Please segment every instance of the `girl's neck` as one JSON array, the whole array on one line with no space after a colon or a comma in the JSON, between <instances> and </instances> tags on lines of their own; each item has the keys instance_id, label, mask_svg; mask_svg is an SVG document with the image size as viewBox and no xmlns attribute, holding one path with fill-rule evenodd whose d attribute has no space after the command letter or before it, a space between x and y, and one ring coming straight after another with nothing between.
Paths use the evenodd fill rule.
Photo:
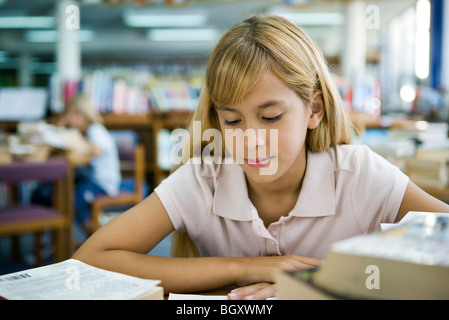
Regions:
<instances>
[{"instance_id":1,"label":"girl's neck","mask_svg":"<svg viewBox=\"0 0 449 320\"><path fill-rule=\"evenodd\" d=\"M269 183L255 183L247 179L248 192L251 199L265 197L292 196L293 194L297 198L301 189L306 169L306 148L303 147L295 160L288 170L278 179L276 181Z\"/></svg>"}]
</instances>

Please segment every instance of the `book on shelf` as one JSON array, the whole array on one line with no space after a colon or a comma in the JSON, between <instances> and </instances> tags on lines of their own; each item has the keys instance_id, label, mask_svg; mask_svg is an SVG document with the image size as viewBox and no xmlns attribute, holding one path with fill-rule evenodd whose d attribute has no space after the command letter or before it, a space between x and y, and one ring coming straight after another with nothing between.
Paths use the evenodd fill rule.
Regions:
<instances>
[{"instance_id":1,"label":"book on shelf","mask_svg":"<svg viewBox=\"0 0 449 320\"><path fill-rule=\"evenodd\" d=\"M156 81L149 89L149 99L151 108L158 111L187 110L194 110L198 103L198 95L195 89L190 84L188 81L176 81L173 80L169 81Z\"/></svg>"},{"instance_id":2,"label":"book on shelf","mask_svg":"<svg viewBox=\"0 0 449 320\"><path fill-rule=\"evenodd\" d=\"M115 78L107 72L97 70L92 73L84 75L80 82L79 89L79 93L89 96L95 108L101 113L113 113L144 114L148 113L150 109L147 95L144 89L127 83L126 81L120 78Z\"/></svg>"},{"instance_id":3,"label":"book on shelf","mask_svg":"<svg viewBox=\"0 0 449 320\"><path fill-rule=\"evenodd\" d=\"M62 111L66 102L78 94L89 96L95 108L101 113L109 113L139 115L148 113L152 111L195 110L202 85L202 68L196 65L176 66L178 65L164 66L158 64L154 66L126 67L115 66L111 67L89 68L83 71L82 77L77 81L66 81L57 75L51 77L49 84L51 111L58 113Z\"/></svg>"},{"instance_id":4,"label":"book on shelf","mask_svg":"<svg viewBox=\"0 0 449 320\"><path fill-rule=\"evenodd\" d=\"M438 299L449 299L449 214L421 212L409 212L400 223L393 226L384 231L354 237L335 243L331 247L322 266L318 268L278 273L276 280L279 299L413 299L417 300Z\"/></svg>"},{"instance_id":5,"label":"book on shelf","mask_svg":"<svg viewBox=\"0 0 449 320\"><path fill-rule=\"evenodd\" d=\"M0 297L9 300L163 300L163 288L158 286L160 280L155 280L143 279L101 269L94 267L74 259L70 259L62 262L0 276Z\"/></svg>"}]
</instances>

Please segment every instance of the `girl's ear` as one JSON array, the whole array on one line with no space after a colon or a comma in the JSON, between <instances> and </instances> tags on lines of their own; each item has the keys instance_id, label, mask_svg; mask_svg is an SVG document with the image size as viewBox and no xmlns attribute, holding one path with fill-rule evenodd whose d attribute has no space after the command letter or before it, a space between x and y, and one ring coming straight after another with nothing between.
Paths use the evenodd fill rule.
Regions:
<instances>
[{"instance_id":1,"label":"girl's ear","mask_svg":"<svg viewBox=\"0 0 449 320\"><path fill-rule=\"evenodd\" d=\"M313 94L312 98L311 107L312 112L309 121L308 125L308 129L313 129L317 128L323 118L325 110L323 96L321 91L317 91Z\"/></svg>"}]
</instances>

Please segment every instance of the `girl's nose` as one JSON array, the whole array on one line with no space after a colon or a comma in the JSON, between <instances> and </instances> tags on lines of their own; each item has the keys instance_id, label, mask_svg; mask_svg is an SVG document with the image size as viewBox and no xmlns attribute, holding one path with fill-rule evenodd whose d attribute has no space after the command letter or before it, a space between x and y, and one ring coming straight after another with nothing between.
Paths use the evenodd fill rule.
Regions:
<instances>
[{"instance_id":1,"label":"girl's nose","mask_svg":"<svg viewBox=\"0 0 449 320\"><path fill-rule=\"evenodd\" d=\"M262 147L266 145L266 129L262 129L248 128L246 132L247 132L247 147L248 149L252 149L258 147Z\"/></svg>"}]
</instances>

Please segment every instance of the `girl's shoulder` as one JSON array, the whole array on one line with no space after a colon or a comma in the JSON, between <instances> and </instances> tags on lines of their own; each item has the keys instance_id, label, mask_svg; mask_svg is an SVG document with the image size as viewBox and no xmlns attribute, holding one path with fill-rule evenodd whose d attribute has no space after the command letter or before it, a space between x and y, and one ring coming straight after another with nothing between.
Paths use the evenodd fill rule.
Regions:
<instances>
[{"instance_id":1,"label":"girl's shoulder","mask_svg":"<svg viewBox=\"0 0 449 320\"><path fill-rule=\"evenodd\" d=\"M106 134L104 133L108 131L107 130L102 124L96 123L91 123L88 127L86 131L86 135L87 137L98 136L102 136Z\"/></svg>"},{"instance_id":2,"label":"girl's shoulder","mask_svg":"<svg viewBox=\"0 0 449 320\"><path fill-rule=\"evenodd\" d=\"M86 135L90 141L91 140L96 141L100 143L105 142L111 141L113 138L111 134L108 130L103 124L97 123L93 123L91 124L90 124L86 132Z\"/></svg>"},{"instance_id":3,"label":"girl's shoulder","mask_svg":"<svg viewBox=\"0 0 449 320\"><path fill-rule=\"evenodd\" d=\"M102 124L100 123L92 123L88 126L87 131L88 132L102 132L107 131L106 127Z\"/></svg>"}]
</instances>

